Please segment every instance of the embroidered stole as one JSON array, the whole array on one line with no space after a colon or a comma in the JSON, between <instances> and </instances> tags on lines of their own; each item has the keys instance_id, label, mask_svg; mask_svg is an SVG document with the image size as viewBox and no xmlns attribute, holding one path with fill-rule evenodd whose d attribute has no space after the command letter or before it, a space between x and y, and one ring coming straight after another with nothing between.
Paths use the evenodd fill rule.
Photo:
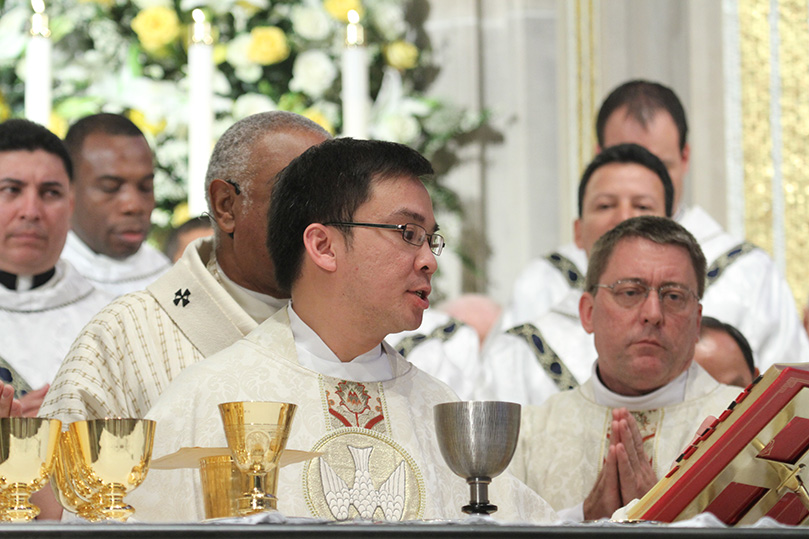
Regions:
<instances>
[{"instance_id":1,"label":"embroidered stole","mask_svg":"<svg viewBox=\"0 0 809 539\"><path fill-rule=\"evenodd\" d=\"M545 371L560 391L576 388L579 384L562 360L552 349L546 342L538 328L529 323L526 323L508 330L505 332L519 337L526 341L534 354L539 364Z\"/></svg>"}]
</instances>

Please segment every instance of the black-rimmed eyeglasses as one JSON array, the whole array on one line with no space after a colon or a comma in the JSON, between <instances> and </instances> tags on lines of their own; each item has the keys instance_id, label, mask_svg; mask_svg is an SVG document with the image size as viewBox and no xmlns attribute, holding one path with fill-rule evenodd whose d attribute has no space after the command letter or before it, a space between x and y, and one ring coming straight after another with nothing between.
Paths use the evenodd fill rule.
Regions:
<instances>
[{"instance_id":1,"label":"black-rimmed eyeglasses","mask_svg":"<svg viewBox=\"0 0 809 539\"><path fill-rule=\"evenodd\" d=\"M443 237L436 233L431 234L427 233L426 229L418 224L410 223L400 225L388 224L365 223L349 222L330 222L323 225L330 226L363 227L396 230L400 230L404 241L408 243L419 247L427 241L430 249L436 256L440 255L446 245Z\"/></svg>"}]
</instances>

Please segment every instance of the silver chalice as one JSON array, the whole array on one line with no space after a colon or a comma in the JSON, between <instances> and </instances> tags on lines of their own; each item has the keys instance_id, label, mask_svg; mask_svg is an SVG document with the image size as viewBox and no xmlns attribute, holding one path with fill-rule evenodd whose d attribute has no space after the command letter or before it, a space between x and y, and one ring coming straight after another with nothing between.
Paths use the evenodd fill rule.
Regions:
<instances>
[{"instance_id":1,"label":"silver chalice","mask_svg":"<svg viewBox=\"0 0 809 539\"><path fill-rule=\"evenodd\" d=\"M488 487L492 479L504 471L513 457L519 436L521 406L515 403L491 401L461 401L439 404L434 407L435 425L438 443L443 457L451 470L457 475L465 479L470 487L470 503L462 508L463 512L469 514L490 514L497 511L497 507L488 501Z\"/></svg>"}]
</instances>

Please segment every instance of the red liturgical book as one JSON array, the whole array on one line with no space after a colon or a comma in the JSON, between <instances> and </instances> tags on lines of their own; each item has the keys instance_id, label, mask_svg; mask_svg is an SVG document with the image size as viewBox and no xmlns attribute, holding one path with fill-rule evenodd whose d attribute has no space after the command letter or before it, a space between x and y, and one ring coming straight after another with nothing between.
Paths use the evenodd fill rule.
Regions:
<instances>
[{"instance_id":1,"label":"red liturgical book","mask_svg":"<svg viewBox=\"0 0 809 539\"><path fill-rule=\"evenodd\" d=\"M809 364L784 364L773 366L744 390L710 427L681 454L671 471L652 488L628 513L629 518L667 522L689 519L702 512L711 512L728 525L751 524L765 516L790 525L809 524L809 494L805 485L809 480L809 469L803 469L809 461Z\"/></svg>"}]
</instances>

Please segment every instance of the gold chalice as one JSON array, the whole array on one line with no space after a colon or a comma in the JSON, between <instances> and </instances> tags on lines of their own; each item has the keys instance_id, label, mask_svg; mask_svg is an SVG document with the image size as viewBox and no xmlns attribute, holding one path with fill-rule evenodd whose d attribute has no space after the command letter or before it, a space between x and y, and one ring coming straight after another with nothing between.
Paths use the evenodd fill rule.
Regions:
<instances>
[{"instance_id":1,"label":"gold chalice","mask_svg":"<svg viewBox=\"0 0 809 539\"><path fill-rule=\"evenodd\" d=\"M93 521L102 520L101 516L91 503L96 495L96 490L90 486L87 472L79 467L78 460L76 456L77 445L71 431L67 430L61 433L54 463L54 468L50 478L52 490L60 504L68 511L76 514L86 520Z\"/></svg>"},{"instance_id":2,"label":"gold chalice","mask_svg":"<svg viewBox=\"0 0 809 539\"><path fill-rule=\"evenodd\" d=\"M285 448L296 408L296 404L269 402L233 402L219 404L227 442L236 466L250 477L251 488L238 498L238 513L245 515L272 510L275 498L267 487L267 476L270 471L276 469L282 452Z\"/></svg>"},{"instance_id":3,"label":"gold chalice","mask_svg":"<svg viewBox=\"0 0 809 539\"><path fill-rule=\"evenodd\" d=\"M92 502L93 507L103 519L124 521L134 513L134 509L123 501L124 496L142 483L147 473L153 447L155 422L150 420L140 419L117 418L80 421L69 424L69 429L75 443L76 473L74 477L94 491Z\"/></svg>"},{"instance_id":4,"label":"gold chalice","mask_svg":"<svg viewBox=\"0 0 809 539\"><path fill-rule=\"evenodd\" d=\"M0 510L0 521L11 522L23 522L33 520L41 510L29 501L30 495L44 486L53 467L53 461L61 427L61 421L41 418L15 418L0 418L0 482L2 486Z\"/></svg>"}]
</instances>

